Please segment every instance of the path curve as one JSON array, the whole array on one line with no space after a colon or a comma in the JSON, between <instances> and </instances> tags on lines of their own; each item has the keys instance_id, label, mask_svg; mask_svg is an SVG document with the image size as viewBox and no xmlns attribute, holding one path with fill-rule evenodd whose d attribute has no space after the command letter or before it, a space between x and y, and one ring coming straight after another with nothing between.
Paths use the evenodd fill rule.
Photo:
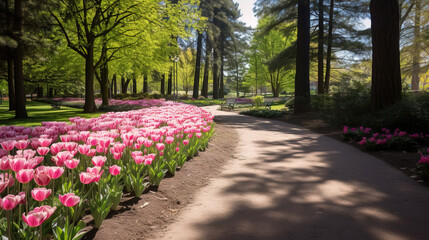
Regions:
<instances>
[{"instance_id":1,"label":"path curve","mask_svg":"<svg viewBox=\"0 0 429 240\"><path fill-rule=\"evenodd\" d=\"M225 170L208 185L198 192L194 202L183 209L175 222L164 231L162 239L196 240L293 239L301 240L312 239L366 240L371 239L402 240L429 239L429 191L408 177L376 158L348 145L294 125L273 120L260 119L217 110L214 106L205 108L216 116L215 121L227 125L237 130L240 138L235 158L225 166Z\"/></svg>"}]
</instances>

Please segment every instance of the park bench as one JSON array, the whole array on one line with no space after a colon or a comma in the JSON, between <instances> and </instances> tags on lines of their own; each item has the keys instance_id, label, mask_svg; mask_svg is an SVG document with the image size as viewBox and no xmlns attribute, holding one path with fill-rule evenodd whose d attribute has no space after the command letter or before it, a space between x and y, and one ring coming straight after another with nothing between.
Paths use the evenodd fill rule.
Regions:
<instances>
[{"instance_id":1,"label":"park bench","mask_svg":"<svg viewBox=\"0 0 429 240\"><path fill-rule=\"evenodd\" d=\"M267 100L263 103L264 108L265 108L269 110L271 110L271 107L273 103L273 101Z\"/></svg>"},{"instance_id":2,"label":"park bench","mask_svg":"<svg viewBox=\"0 0 429 240\"><path fill-rule=\"evenodd\" d=\"M57 103L52 103L51 106L52 109L60 109L61 107L61 105Z\"/></svg>"},{"instance_id":3,"label":"park bench","mask_svg":"<svg viewBox=\"0 0 429 240\"><path fill-rule=\"evenodd\" d=\"M227 99L226 99L224 103L221 104L221 110L227 109L230 110L234 110L234 104L236 100L235 98L229 98Z\"/></svg>"}]
</instances>

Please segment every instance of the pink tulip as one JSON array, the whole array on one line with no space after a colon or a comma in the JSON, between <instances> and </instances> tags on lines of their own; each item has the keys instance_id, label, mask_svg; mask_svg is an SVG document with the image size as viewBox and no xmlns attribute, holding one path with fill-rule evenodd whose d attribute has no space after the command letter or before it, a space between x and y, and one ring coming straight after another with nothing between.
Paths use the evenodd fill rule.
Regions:
<instances>
[{"instance_id":1,"label":"pink tulip","mask_svg":"<svg viewBox=\"0 0 429 240\"><path fill-rule=\"evenodd\" d=\"M9 160L10 159L6 156L1 158L0 159L0 170L4 170L2 171L8 170L10 169Z\"/></svg>"},{"instance_id":2,"label":"pink tulip","mask_svg":"<svg viewBox=\"0 0 429 240\"><path fill-rule=\"evenodd\" d=\"M77 148L78 144L74 142L68 142L64 144L64 147L67 151L72 152Z\"/></svg>"},{"instance_id":3,"label":"pink tulip","mask_svg":"<svg viewBox=\"0 0 429 240\"><path fill-rule=\"evenodd\" d=\"M33 138L30 140L30 144L33 149L38 149L36 148L40 147L40 145L37 138Z\"/></svg>"},{"instance_id":4,"label":"pink tulip","mask_svg":"<svg viewBox=\"0 0 429 240\"><path fill-rule=\"evenodd\" d=\"M94 157L96 153L96 149L90 149L86 155L89 157Z\"/></svg>"},{"instance_id":5,"label":"pink tulip","mask_svg":"<svg viewBox=\"0 0 429 240\"><path fill-rule=\"evenodd\" d=\"M60 138L62 142L70 142L71 140L71 136L69 135L61 135Z\"/></svg>"},{"instance_id":6,"label":"pink tulip","mask_svg":"<svg viewBox=\"0 0 429 240\"><path fill-rule=\"evenodd\" d=\"M63 163L65 164L67 168L72 169L76 168L78 165L80 161L77 159L73 159L75 158L68 160L67 160Z\"/></svg>"},{"instance_id":7,"label":"pink tulip","mask_svg":"<svg viewBox=\"0 0 429 240\"><path fill-rule=\"evenodd\" d=\"M114 152L111 154L113 154L113 158L116 160L120 160L122 157L122 152L118 153Z\"/></svg>"},{"instance_id":8,"label":"pink tulip","mask_svg":"<svg viewBox=\"0 0 429 240\"><path fill-rule=\"evenodd\" d=\"M109 171L111 174L111 175L115 176L119 174L120 174L121 169L122 168L116 165L113 165L109 167Z\"/></svg>"},{"instance_id":9,"label":"pink tulip","mask_svg":"<svg viewBox=\"0 0 429 240\"><path fill-rule=\"evenodd\" d=\"M101 138L100 140L99 138L99 142L98 144L103 148L108 148L110 144L111 140L110 138Z\"/></svg>"},{"instance_id":10,"label":"pink tulip","mask_svg":"<svg viewBox=\"0 0 429 240\"><path fill-rule=\"evenodd\" d=\"M44 205L45 206L37 207L31 211L30 211L26 217L24 212L22 216L24 222L31 227L35 227L39 226L46 220L55 212L56 208L57 207L52 207Z\"/></svg>"},{"instance_id":11,"label":"pink tulip","mask_svg":"<svg viewBox=\"0 0 429 240\"><path fill-rule=\"evenodd\" d=\"M45 167L45 171L49 177L49 178L53 179L57 179L58 178L63 174L64 170L64 168L60 167Z\"/></svg>"},{"instance_id":12,"label":"pink tulip","mask_svg":"<svg viewBox=\"0 0 429 240\"><path fill-rule=\"evenodd\" d=\"M9 152L10 151L14 149L16 142L15 140L8 140L10 141L5 141L1 143L1 145L4 150Z\"/></svg>"},{"instance_id":13,"label":"pink tulip","mask_svg":"<svg viewBox=\"0 0 429 240\"><path fill-rule=\"evenodd\" d=\"M81 172L79 176L80 180L83 184L90 184L90 183L94 182L97 177L97 176L91 173L85 172Z\"/></svg>"},{"instance_id":14,"label":"pink tulip","mask_svg":"<svg viewBox=\"0 0 429 240\"><path fill-rule=\"evenodd\" d=\"M92 162L94 166L102 167L107 159L106 157L102 156L96 156L92 158Z\"/></svg>"},{"instance_id":15,"label":"pink tulip","mask_svg":"<svg viewBox=\"0 0 429 240\"><path fill-rule=\"evenodd\" d=\"M38 150L36 151L40 154L38 155L44 156L49 153L50 148L46 147L40 147L36 149Z\"/></svg>"},{"instance_id":16,"label":"pink tulip","mask_svg":"<svg viewBox=\"0 0 429 240\"><path fill-rule=\"evenodd\" d=\"M179 152L180 150L179 146L178 148L177 146L175 149L176 152Z\"/></svg>"},{"instance_id":17,"label":"pink tulip","mask_svg":"<svg viewBox=\"0 0 429 240\"><path fill-rule=\"evenodd\" d=\"M148 140L144 141L144 145L147 149L148 148L152 146L152 141L151 140Z\"/></svg>"},{"instance_id":18,"label":"pink tulip","mask_svg":"<svg viewBox=\"0 0 429 240\"><path fill-rule=\"evenodd\" d=\"M8 181L0 181L0 193L2 193L7 187L9 183Z\"/></svg>"},{"instance_id":19,"label":"pink tulip","mask_svg":"<svg viewBox=\"0 0 429 240\"><path fill-rule=\"evenodd\" d=\"M136 156L133 158L136 164L140 164L144 162L145 160L146 159L142 156Z\"/></svg>"},{"instance_id":20,"label":"pink tulip","mask_svg":"<svg viewBox=\"0 0 429 240\"><path fill-rule=\"evenodd\" d=\"M197 138L201 138L202 134L203 133L195 133L195 134Z\"/></svg>"},{"instance_id":21,"label":"pink tulip","mask_svg":"<svg viewBox=\"0 0 429 240\"><path fill-rule=\"evenodd\" d=\"M34 180L38 186L44 186L48 185L51 179L47 174L45 170L46 167L45 166L41 166L37 168L36 167L36 171L34 175Z\"/></svg>"},{"instance_id":22,"label":"pink tulip","mask_svg":"<svg viewBox=\"0 0 429 240\"><path fill-rule=\"evenodd\" d=\"M21 140L19 141L15 144L15 146L16 148L21 150L26 149L29 144L29 141L27 140Z\"/></svg>"},{"instance_id":23,"label":"pink tulip","mask_svg":"<svg viewBox=\"0 0 429 240\"><path fill-rule=\"evenodd\" d=\"M82 154L87 155L91 147L90 145L82 144L84 145L79 145L78 147L78 151Z\"/></svg>"},{"instance_id":24,"label":"pink tulip","mask_svg":"<svg viewBox=\"0 0 429 240\"><path fill-rule=\"evenodd\" d=\"M189 140L183 140L183 144L186 145L190 144L189 143Z\"/></svg>"},{"instance_id":25,"label":"pink tulip","mask_svg":"<svg viewBox=\"0 0 429 240\"><path fill-rule=\"evenodd\" d=\"M48 138L39 138L38 141L40 145L40 146L44 147L48 147L52 142L52 139Z\"/></svg>"},{"instance_id":26,"label":"pink tulip","mask_svg":"<svg viewBox=\"0 0 429 240\"><path fill-rule=\"evenodd\" d=\"M157 143L156 146L157 150L160 151L164 150L165 146L163 143Z\"/></svg>"},{"instance_id":27,"label":"pink tulip","mask_svg":"<svg viewBox=\"0 0 429 240\"><path fill-rule=\"evenodd\" d=\"M35 188L31 190L31 194L34 200L35 199L37 201L43 201L48 197L49 197L52 192L52 190L51 189L41 188Z\"/></svg>"},{"instance_id":28,"label":"pink tulip","mask_svg":"<svg viewBox=\"0 0 429 240\"><path fill-rule=\"evenodd\" d=\"M68 207L72 207L79 203L80 202L80 198L73 193L67 193L69 194L59 195L59 199L64 206Z\"/></svg>"},{"instance_id":29,"label":"pink tulip","mask_svg":"<svg viewBox=\"0 0 429 240\"><path fill-rule=\"evenodd\" d=\"M22 183L26 183L30 182L33 178L34 176L34 172L36 172L32 169L21 169L16 173L16 177L19 182Z\"/></svg>"},{"instance_id":30,"label":"pink tulip","mask_svg":"<svg viewBox=\"0 0 429 240\"><path fill-rule=\"evenodd\" d=\"M52 154L55 155L61 151L62 151L63 147L64 147L63 143L55 143L51 145L50 149Z\"/></svg>"},{"instance_id":31,"label":"pink tulip","mask_svg":"<svg viewBox=\"0 0 429 240\"><path fill-rule=\"evenodd\" d=\"M26 204L25 196L26 196L25 192L21 191L23 192L20 192L17 196L21 197L20 198L19 202L17 203L20 204Z\"/></svg>"},{"instance_id":32,"label":"pink tulip","mask_svg":"<svg viewBox=\"0 0 429 240\"><path fill-rule=\"evenodd\" d=\"M17 196L10 194L9 194L2 199L1 204L1 208L5 210L11 210L15 208L17 206L21 199L21 197L17 195Z\"/></svg>"}]
</instances>

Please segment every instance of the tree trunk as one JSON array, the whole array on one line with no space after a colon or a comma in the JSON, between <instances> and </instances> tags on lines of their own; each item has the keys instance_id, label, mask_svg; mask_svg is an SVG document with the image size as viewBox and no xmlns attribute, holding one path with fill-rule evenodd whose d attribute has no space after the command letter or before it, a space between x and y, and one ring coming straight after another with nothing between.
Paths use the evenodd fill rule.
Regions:
<instances>
[{"instance_id":1,"label":"tree trunk","mask_svg":"<svg viewBox=\"0 0 429 240\"><path fill-rule=\"evenodd\" d=\"M137 82L135 77L134 76L132 80L133 82L133 92L132 90L133 94L137 94Z\"/></svg>"},{"instance_id":2,"label":"tree trunk","mask_svg":"<svg viewBox=\"0 0 429 240\"><path fill-rule=\"evenodd\" d=\"M165 74L166 73L162 74L161 83L161 85L160 92L163 97L165 94Z\"/></svg>"},{"instance_id":3,"label":"tree trunk","mask_svg":"<svg viewBox=\"0 0 429 240\"><path fill-rule=\"evenodd\" d=\"M319 22L318 43L318 94L323 94L324 92L324 62L323 64L324 58L324 17L323 0L319 0L319 4L318 8L319 14Z\"/></svg>"},{"instance_id":4,"label":"tree trunk","mask_svg":"<svg viewBox=\"0 0 429 240\"><path fill-rule=\"evenodd\" d=\"M43 98L43 86L38 86L37 89L37 98Z\"/></svg>"},{"instance_id":5,"label":"tree trunk","mask_svg":"<svg viewBox=\"0 0 429 240\"><path fill-rule=\"evenodd\" d=\"M416 0L415 10L415 14L414 35L413 56L412 78L411 85L411 90L415 90L417 91L419 90L419 86L420 62L420 28L421 4L421 0Z\"/></svg>"},{"instance_id":6,"label":"tree trunk","mask_svg":"<svg viewBox=\"0 0 429 240\"><path fill-rule=\"evenodd\" d=\"M206 38L206 44L205 59L205 63L203 77L203 82L202 86L201 95L205 97L206 98L208 98L208 89L209 75L210 63L211 51L211 47L207 35Z\"/></svg>"},{"instance_id":7,"label":"tree trunk","mask_svg":"<svg viewBox=\"0 0 429 240\"><path fill-rule=\"evenodd\" d=\"M372 62L372 76L371 99L371 110L375 111L379 110L400 100L401 96L401 81L400 62L399 39L399 8L397 0L371 0L370 4L371 22L372 44L373 57Z\"/></svg>"},{"instance_id":8,"label":"tree trunk","mask_svg":"<svg viewBox=\"0 0 429 240\"><path fill-rule=\"evenodd\" d=\"M198 33L197 42L196 64L195 71L194 81L193 90L193 98L196 99L198 98L199 94L199 90L200 72L201 59L202 45L202 40L203 36L202 33Z\"/></svg>"},{"instance_id":9,"label":"tree trunk","mask_svg":"<svg viewBox=\"0 0 429 240\"><path fill-rule=\"evenodd\" d=\"M85 64L85 96L84 113L93 113L97 111L97 108L95 104L94 89L94 77L95 73L94 64L94 42L95 40L92 35L87 37L88 41L87 46L86 48L87 52Z\"/></svg>"},{"instance_id":10,"label":"tree trunk","mask_svg":"<svg viewBox=\"0 0 429 240\"><path fill-rule=\"evenodd\" d=\"M12 56L7 56L10 57L7 62L8 68L8 86L9 104L9 111L15 110L16 109L16 105L15 100L16 100L15 96L14 81L14 67L13 63L14 61Z\"/></svg>"},{"instance_id":11,"label":"tree trunk","mask_svg":"<svg viewBox=\"0 0 429 240\"><path fill-rule=\"evenodd\" d=\"M127 93L126 87L125 84L125 77L123 76L121 76L121 93L123 94Z\"/></svg>"},{"instance_id":12,"label":"tree trunk","mask_svg":"<svg viewBox=\"0 0 429 240\"><path fill-rule=\"evenodd\" d=\"M53 98L54 93L54 89L51 87L48 88L48 93L47 94L48 98Z\"/></svg>"},{"instance_id":13,"label":"tree trunk","mask_svg":"<svg viewBox=\"0 0 429 240\"><path fill-rule=\"evenodd\" d=\"M255 55L255 76L256 80L255 83L256 97L258 94L258 63L256 53Z\"/></svg>"},{"instance_id":14,"label":"tree trunk","mask_svg":"<svg viewBox=\"0 0 429 240\"><path fill-rule=\"evenodd\" d=\"M103 62L100 68L100 75L98 81L99 79L100 87L100 92L102 96L102 106L108 106L109 104L109 86L108 71L107 52L107 43L105 38L103 38L102 52ZM94 71L96 71L95 68Z\"/></svg>"},{"instance_id":15,"label":"tree trunk","mask_svg":"<svg viewBox=\"0 0 429 240\"><path fill-rule=\"evenodd\" d=\"M24 82L23 73L23 64L22 62L24 54L24 51L22 39L22 25L23 21L22 16L23 12L22 11L22 0L15 0L14 24L15 40L17 42L17 46L14 51L14 79L16 107L15 114L15 118L26 118L28 117L26 109L26 99Z\"/></svg>"},{"instance_id":16,"label":"tree trunk","mask_svg":"<svg viewBox=\"0 0 429 240\"><path fill-rule=\"evenodd\" d=\"M329 93L330 78L331 68L331 59L332 51L333 31L333 24L334 4L334 0L331 0L330 4L329 15L329 22L328 39L327 54L326 71L324 87L324 91L325 93Z\"/></svg>"},{"instance_id":17,"label":"tree trunk","mask_svg":"<svg viewBox=\"0 0 429 240\"><path fill-rule=\"evenodd\" d=\"M220 80L219 97L219 98L223 99L224 97L224 65L223 56L221 56L221 62L219 78Z\"/></svg>"},{"instance_id":18,"label":"tree trunk","mask_svg":"<svg viewBox=\"0 0 429 240\"><path fill-rule=\"evenodd\" d=\"M109 88L108 69L108 65L107 61L105 62L104 62L100 69L100 84L102 99L102 105L104 106L108 106L109 104Z\"/></svg>"},{"instance_id":19,"label":"tree trunk","mask_svg":"<svg viewBox=\"0 0 429 240\"><path fill-rule=\"evenodd\" d=\"M219 99L219 73L218 54L218 50L216 49L214 49L213 64L213 99Z\"/></svg>"},{"instance_id":20,"label":"tree trunk","mask_svg":"<svg viewBox=\"0 0 429 240\"><path fill-rule=\"evenodd\" d=\"M148 93L148 78L147 74L144 74L143 89L143 93Z\"/></svg>"},{"instance_id":21,"label":"tree trunk","mask_svg":"<svg viewBox=\"0 0 429 240\"><path fill-rule=\"evenodd\" d=\"M172 81L173 69L174 68L170 67L169 76L168 74L167 90L167 95L172 95Z\"/></svg>"},{"instance_id":22,"label":"tree trunk","mask_svg":"<svg viewBox=\"0 0 429 240\"><path fill-rule=\"evenodd\" d=\"M112 86L113 84L113 96L116 96L117 94L117 78L115 73L113 76L113 81L112 79L113 83Z\"/></svg>"},{"instance_id":23,"label":"tree trunk","mask_svg":"<svg viewBox=\"0 0 429 240\"><path fill-rule=\"evenodd\" d=\"M309 78L309 56L310 34L310 0L302 0L298 2L298 22L297 45L296 70L295 83L295 102L294 113L300 113L305 112L309 110L310 97Z\"/></svg>"}]
</instances>

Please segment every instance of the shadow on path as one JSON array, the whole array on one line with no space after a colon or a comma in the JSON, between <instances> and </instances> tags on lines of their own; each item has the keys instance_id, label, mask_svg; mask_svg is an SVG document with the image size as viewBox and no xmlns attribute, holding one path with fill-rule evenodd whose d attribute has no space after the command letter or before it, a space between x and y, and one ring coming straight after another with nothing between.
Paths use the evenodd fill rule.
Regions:
<instances>
[{"instance_id":1,"label":"shadow on path","mask_svg":"<svg viewBox=\"0 0 429 240\"><path fill-rule=\"evenodd\" d=\"M228 125L238 130L241 137L239 151L236 162L230 166L221 176L213 181L220 184L203 193L194 206L182 214L182 224L191 228L185 230L194 232L191 236L183 235L183 239L214 239L218 240L233 239L350 239L429 239L429 229L427 225L427 217L429 213L429 194L426 189L381 161L348 145L287 123L221 112L214 120L219 123ZM190 219L187 214L198 214L201 216Z\"/></svg>"}]
</instances>

